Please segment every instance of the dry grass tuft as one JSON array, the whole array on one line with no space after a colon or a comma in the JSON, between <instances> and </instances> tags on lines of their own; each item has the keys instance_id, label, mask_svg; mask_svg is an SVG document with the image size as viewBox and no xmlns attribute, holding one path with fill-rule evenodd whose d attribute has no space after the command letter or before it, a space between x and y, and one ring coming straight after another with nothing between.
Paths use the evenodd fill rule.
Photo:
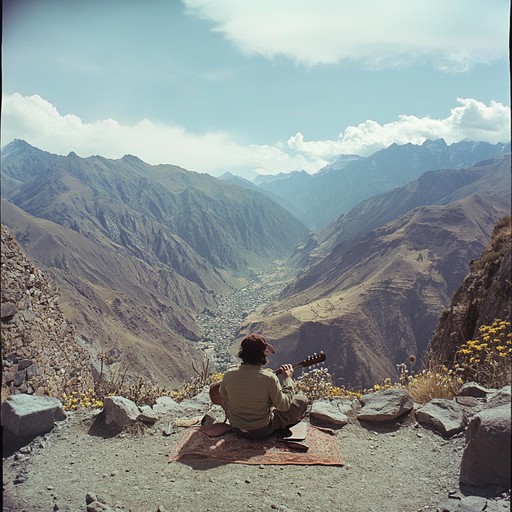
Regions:
<instances>
[{"instance_id":1,"label":"dry grass tuft","mask_svg":"<svg viewBox=\"0 0 512 512\"><path fill-rule=\"evenodd\" d=\"M444 366L437 366L430 369L426 369L417 374L413 375L409 381L406 387L413 401L420 404L424 404L435 398L442 398L451 399L456 395L461 385L461 381L456 375L454 371Z\"/></svg>"},{"instance_id":2,"label":"dry grass tuft","mask_svg":"<svg viewBox=\"0 0 512 512\"><path fill-rule=\"evenodd\" d=\"M136 422L124 428L123 431L133 437L139 437L145 434L145 433L147 429L147 425L140 421L136 421Z\"/></svg>"}]
</instances>

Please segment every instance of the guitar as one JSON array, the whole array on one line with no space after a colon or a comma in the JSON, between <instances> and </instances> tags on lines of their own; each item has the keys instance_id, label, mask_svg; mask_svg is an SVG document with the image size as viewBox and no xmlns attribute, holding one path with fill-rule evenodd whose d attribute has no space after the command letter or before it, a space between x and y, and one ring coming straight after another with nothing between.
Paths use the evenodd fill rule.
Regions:
<instances>
[{"instance_id":1,"label":"guitar","mask_svg":"<svg viewBox=\"0 0 512 512\"><path fill-rule=\"evenodd\" d=\"M307 358L292 364L292 368L307 367L316 364L320 363L326 360L326 355L322 352L319 354L314 354L307 357ZM220 381L211 385L209 390L209 394L211 402L216 405L221 405L223 401L220 396L219 390L220 386ZM283 372L279 369L273 371L277 375Z\"/></svg>"}]
</instances>

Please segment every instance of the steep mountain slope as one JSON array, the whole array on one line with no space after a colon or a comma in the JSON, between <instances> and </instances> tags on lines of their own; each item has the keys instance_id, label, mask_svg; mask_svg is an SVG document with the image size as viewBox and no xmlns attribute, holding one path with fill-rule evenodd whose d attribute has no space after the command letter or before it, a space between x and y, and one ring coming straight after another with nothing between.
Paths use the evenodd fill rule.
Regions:
<instances>
[{"instance_id":1,"label":"steep mountain slope","mask_svg":"<svg viewBox=\"0 0 512 512\"><path fill-rule=\"evenodd\" d=\"M198 363L200 358L191 341L200 339L201 334L193 315L214 304L213 297L197 284L187 280L167 266L152 266L130 255L112 252L110 247L89 240L78 233L49 221L32 217L8 202L2 200L2 221L12 227L28 254L53 276L61 291L61 302L66 318L74 324L80 339L97 362L99 353L106 354L111 370L129 365L128 375L135 376L140 374L162 384L177 384L193 375L192 362ZM201 276L205 285L218 290L226 289L225 283Z\"/></svg>"},{"instance_id":2,"label":"steep mountain slope","mask_svg":"<svg viewBox=\"0 0 512 512\"><path fill-rule=\"evenodd\" d=\"M449 301L451 295L466 275L470 260L480 253L491 234L494 223L509 211L509 203L494 197L473 195L445 206L429 206L417 208L398 219L368 233L360 239L339 244L330 255L314 266L285 291L279 301L247 317L243 331L263 332L277 348L275 364L303 358L311 352L323 350L327 355L329 368L339 384L366 386L388 376L396 376L396 364L406 361L411 354L421 359L440 313Z\"/></svg>"},{"instance_id":3,"label":"steep mountain slope","mask_svg":"<svg viewBox=\"0 0 512 512\"><path fill-rule=\"evenodd\" d=\"M365 199L401 186L420 176L424 171L440 169L456 169L470 167L484 160L510 153L510 143L493 145L481 142L464 141L448 146L443 139L432 141L426 141L421 145L408 144L399 146L395 144L368 157L347 162L343 158L339 164L332 164L318 173L308 177L301 173L293 173L287 176L269 177L259 184L260 188L272 193L284 200L292 202L294 206L294 214L311 229L322 228ZM280 203L286 207L284 202Z\"/></svg>"},{"instance_id":4,"label":"steep mountain slope","mask_svg":"<svg viewBox=\"0 0 512 512\"><path fill-rule=\"evenodd\" d=\"M14 231L25 251L58 281L62 291L63 307L68 318L75 323L79 337L95 356L101 350L115 367L128 364L132 375L142 374L160 384L178 384L193 375L192 364L200 358L193 345L202 335L195 319L205 308L215 309L216 297L228 293L243 282L250 266L259 266L273 259L286 257L307 230L301 223L258 191L250 191L214 178L168 165L150 166L136 157L128 155L119 160L110 160L97 156L83 159L72 153L64 157L41 151L22 141L15 141L2 149L2 221Z\"/></svg>"},{"instance_id":5,"label":"steep mountain slope","mask_svg":"<svg viewBox=\"0 0 512 512\"><path fill-rule=\"evenodd\" d=\"M158 261L171 265L189 279L193 279L195 265L187 267L186 258L174 256L186 250L183 242L214 265L233 271L245 272L247 266L260 264L275 258L287 256L306 231L305 227L287 212L262 194L231 185L205 174L194 173L171 165L150 166L137 158L128 155L119 160L110 160L97 156L83 159L71 153L65 158L35 149L22 141L15 141L4 148L2 156L2 179L8 183L2 193L10 201L32 215L48 219L82 233L92 240L110 244L118 250L122 248L131 254L152 264Z\"/></svg>"},{"instance_id":6,"label":"steep mountain slope","mask_svg":"<svg viewBox=\"0 0 512 512\"><path fill-rule=\"evenodd\" d=\"M510 202L511 193L510 188L511 178L510 155L483 162L476 166L468 169L456 169L428 171L412 182L388 192L374 196L361 202L350 211L318 232L311 233L309 238L302 246L297 248L292 261L296 266L303 267L308 266L329 254L335 246L356 236L360 237L370 230L381 226L403 215L416 207L434 204L446 204L474 193L484 194L494 196Z\"/></svg>"},{"instance_id":7,"label":"steep mountain slope","mask_svg":"<svg viewBox=\"0 0 512 512\"><path fill-rule=\"evenodd\" d=\"M450 306L444 311L437 325L429 345L429 350L442 361L451 366L456 350L465 342L479 337L479 327L483 325L490 325L497 319L508 320L512 319L512 273L511 266L512 244L512 228L511 217L507 216L500 221L495 228L491 240L479 258L471 262L469 274L453 296Z\"/></svg>"}]
</instances>

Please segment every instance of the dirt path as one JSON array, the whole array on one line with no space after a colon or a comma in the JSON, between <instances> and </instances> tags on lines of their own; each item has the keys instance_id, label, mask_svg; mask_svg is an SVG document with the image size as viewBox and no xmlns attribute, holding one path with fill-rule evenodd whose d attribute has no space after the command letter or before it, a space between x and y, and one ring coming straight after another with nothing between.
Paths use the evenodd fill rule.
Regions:
<instances>
[{"instance_id":1,"label":"dirt path","mask_svg":"<svg viewBox=\"0 0 512 512\"><path fill-rule=\"evenodd\" d=\"M413 420L407 420L400 428L376 429L369 430L352 421L336 432L345 461L345 467L301 466L259 466L197 462L192 465L181 463L167 463L168 455L183 433L183 428L168 437L163 434L161 422L139 434L125 433L107 439L90 433L93 423L92 411L74 412L49 434L32 442L29 446L4 459L4 512L48 512L54 510L77 512L86 510L85 498L87 493L101 495L109 506L135 512L178 511L182 512L268 510L294 511L325 510L368 512L398 512L435 511L439 504L449 501L449 492L458 491L458 473L463 447L463 437L446 440L434 433L415 426ZM20 475L23 483L13 483Z\"/></svg>"}]
</instances>

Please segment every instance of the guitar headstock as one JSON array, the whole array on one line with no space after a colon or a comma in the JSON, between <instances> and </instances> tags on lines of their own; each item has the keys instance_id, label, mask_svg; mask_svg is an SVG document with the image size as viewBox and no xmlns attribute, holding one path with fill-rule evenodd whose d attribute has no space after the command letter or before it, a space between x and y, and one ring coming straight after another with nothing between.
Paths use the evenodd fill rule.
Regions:
<instances>
[{"instance_id":1,"label":"guitar headstock","mask_svg":"<svg viewBox=\"0 0 512 512\"><path fill-rule=\"evenodd\" d=\"M318 364L326 360L326 356L322 351L318 354L315 353L309 356L300 363L300 366L305 367L311 366L317 364Z\"/></svg>"}]
</instances>

